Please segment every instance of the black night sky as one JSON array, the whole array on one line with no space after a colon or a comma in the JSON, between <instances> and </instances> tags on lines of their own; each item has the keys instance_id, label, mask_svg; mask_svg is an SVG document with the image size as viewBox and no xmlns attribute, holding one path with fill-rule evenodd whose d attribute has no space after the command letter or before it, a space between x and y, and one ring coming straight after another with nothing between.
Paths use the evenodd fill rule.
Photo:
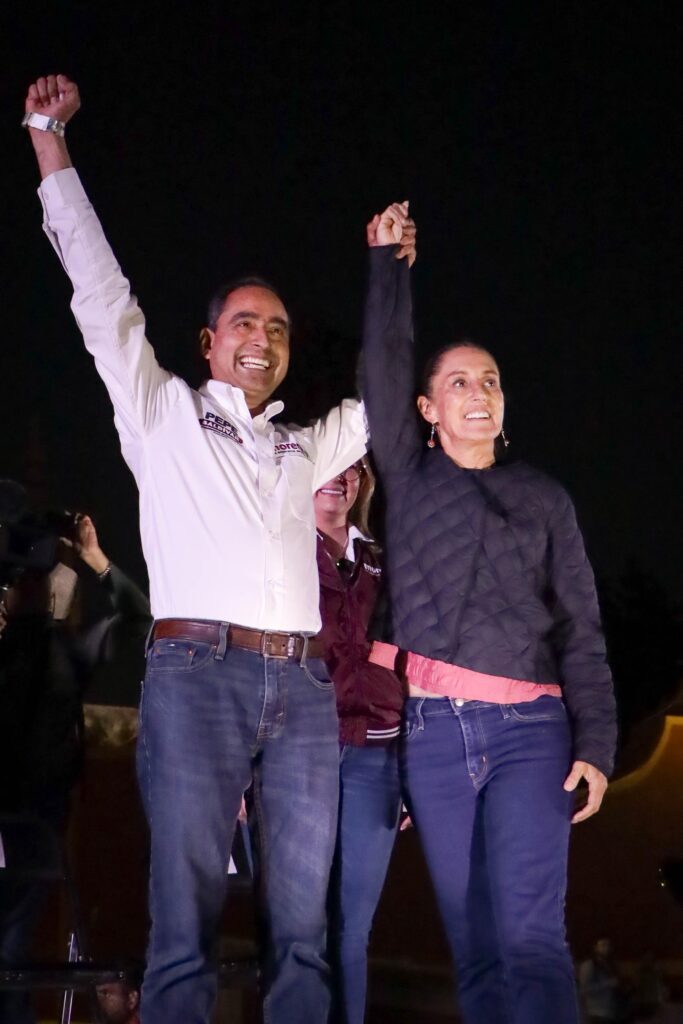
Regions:
<instances>
[{"instance_id":1,"label":"black night sky","mask_svg":"<svg viewBox=\"0 0 683 1024\"><path fill-rule=\"evenodd\" d=\"M507 422L516 453L559 477L574 496L597 572L614 580L635 563L663 583L672 601L681 600L681 385L681 25L677 5L605 3L235 4L206 0L193 8L133 3L124 11L84 2L18 8L3 34L3 310L1 474L40 483L49 502L93 512L107 552L143 580L134 483L119 454L110 407L68 310L69 285L41 229L33 153L19 126L27 84L41 73L63 71L79 83L84 106L68 130L71 153L148 319L148 333L163 363L188 375L193 372L192 350L207 296L222 279L256 270L281 284L302 326L290 383L293 410L314 411L352 385L363 293L365 221L392 200L408 198L419 229L419 258L414 272L420 346L424 351L464 328L482 338L499 357L508 399Z\"/></svg>"}]
</instances>

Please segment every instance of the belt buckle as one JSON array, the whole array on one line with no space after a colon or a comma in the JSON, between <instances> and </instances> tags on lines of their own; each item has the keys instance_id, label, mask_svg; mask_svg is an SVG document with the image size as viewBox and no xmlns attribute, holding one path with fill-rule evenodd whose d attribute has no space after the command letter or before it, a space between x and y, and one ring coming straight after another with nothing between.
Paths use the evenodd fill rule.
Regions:
<instances>
[{"instance_id":1,"label":"belt buckle","mask_svg":"<svg viewBox=\"0 0 683 1024\"><path fill-rule=\"evenodd\" d=\"M294 639L291 637L288 638L287 649L286 653L273 653L271 647L273 635L278 635L268 631L263 631L260 644L260 652L263 657L268 657L280 660L286 660L289 656L289 648L290 642Z\"/></svg>"}]
</instances>

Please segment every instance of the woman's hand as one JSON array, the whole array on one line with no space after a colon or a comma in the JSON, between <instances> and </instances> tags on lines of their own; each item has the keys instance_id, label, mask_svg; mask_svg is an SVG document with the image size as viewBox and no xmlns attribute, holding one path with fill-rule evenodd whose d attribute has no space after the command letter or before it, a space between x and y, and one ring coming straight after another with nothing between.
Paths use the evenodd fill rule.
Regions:
<instances>
[{"instance_id":1,"label":"woman's hand","mask_svg":"<svg viewBox=\"0 0 683 1024\"><path fill-rule=\"evenodd\" d=\"M408 214L409 202L405 201L401 203L394 203L387 207L382 214L376 214L368 224L366 229L368 246L371 247L397 244L401 247L396 255L396 259L408 258L408 263L411 268L416 258L416 226L414 220Z\"/></svg>"},{"instance_id":2,"label":"woman's hand","mask_svg":"<svg viewBox=\"0 0 683 1024\"><path fill-rule=\"evenodd\" d=\"M586 803L572 816L572 825L583 821L599 811L608 783L607 777L599 769L584 761L575 761L563 787L566 792L575 791L578 785L583 778L587 784L588 792Z\"/></svg>"},{"instance_id":3,"label":"woman's hand","mask_svg":"<svg viewBox=\"0 0 683 1024\"><path fill-rule=\"evenodd\" d=\"M62 545L64 557L59 559L73 565L73 558L68 560L69 553L73 552L95 572L99 574L103 573L111 562L100 547L97 534L93 520L87 515L79 513L76 518L76 527L74 535L70 538L60 536L60 544Z\"/></svg>"},{"instance_id":4,"label":"woman's hand","mask_svg":"<svg viewBox=\"0 0 683 1024\"><path fill-rule=\"evenodd\" d=\"M96 530L93 520L87 514L80 514L77 521L77 531L74 540L74 547L79 557L96 573L101 574L109 564L109 559L100 547Z\"/></svg>"}]
</instances>

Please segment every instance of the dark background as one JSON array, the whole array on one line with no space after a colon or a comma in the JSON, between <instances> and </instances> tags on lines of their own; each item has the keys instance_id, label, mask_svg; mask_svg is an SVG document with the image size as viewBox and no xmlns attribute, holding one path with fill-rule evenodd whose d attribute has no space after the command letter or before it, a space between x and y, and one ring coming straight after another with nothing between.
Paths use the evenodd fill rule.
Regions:
<instances>
[{"instance_id":1,"label":"dark background","mask_svg":"<svg viewBox=\"0 0 683 1024\"><path fill-rule=\"evenodd\" d=\"M18 127L27 85L40 74L62 71L79 82L84 106L67 131L72 156L147 317L148 333L163 364L191 375L192 355L207 296L220 281L247 270L269 275L285 290L300 323L288 393L294 416L318 411L353 386L364 277L364 223L390 201L408 198L419 228L419 258L414 272L420 348L424 351L466 328L492 348L502 367L513 451L561 478L574 497L602 588L617 661L634 688L665 648L670 679L678 650L682 547L679 519L683 477L681 438L681 22L678 5L612 3L236 4L205 1L194 8L138 3L122 13L91 3L16 5L4 14L2 123L2 314L0 474L28 480L42 500L92 512L106 551L143 581L134 483L120 456L110 406L68 311L69 285L42 232L32 149Z\"/></svg>"}]
</instances>

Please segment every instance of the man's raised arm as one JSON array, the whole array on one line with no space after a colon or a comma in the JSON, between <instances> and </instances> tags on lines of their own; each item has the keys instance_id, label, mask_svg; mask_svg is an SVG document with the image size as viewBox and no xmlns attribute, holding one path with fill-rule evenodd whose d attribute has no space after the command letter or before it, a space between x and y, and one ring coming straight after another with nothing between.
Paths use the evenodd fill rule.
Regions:
<instances>
[{"instance_id":1,"label":"man's raised arm","mask_svg":"<svg viewBox=\"0 0 683 1024\"><path fill-rule=\"evenodd\" d=\"M74 293L71 306L89 352L94 356L97 369L107 388L115 411L115 420L124 448L138 441L157 426L178 397L179 381L159 366L145 335L144 317L107 241L99 221L72 166L64 136L65 127L80 107L78 86L63 75L40 77L28 89L23 123L30 133L42 179L39 194L44 211L44 227L73 285Z\"/></svg>"}]
</instances>

